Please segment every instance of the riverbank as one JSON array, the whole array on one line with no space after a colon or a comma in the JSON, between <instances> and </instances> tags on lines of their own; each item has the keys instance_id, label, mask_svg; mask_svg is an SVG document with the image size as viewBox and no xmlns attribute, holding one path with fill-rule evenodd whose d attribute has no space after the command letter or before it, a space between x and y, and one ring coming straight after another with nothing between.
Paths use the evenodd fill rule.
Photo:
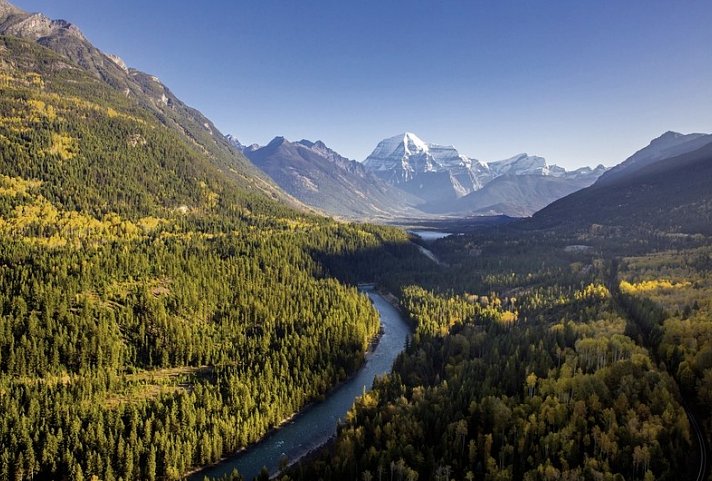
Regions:
<instances>
[{"instance_id":1,"label":"riverbank","mask_svg":"<svg viewBox=\"0 0 712 481\"><path fill-rule=\"evenodd\" d=\"M390 304L396 309L400 312L402 313L402 309L401 308L399 299L394 295L391 293L387 291L379 291L379 294Z\"/></svg>"},{"instance_id":2,"label":"riverbank","mask_svg":"<svg viewBox=\"0 0 712 481\"><path fill-rule=\"evenodd\" d=\"M216 461L191 470L183 475L183 478L193 481L202 481L202 478L195 478L202 473L228 463L234 458L250 451L254 446L267 440L273 435L286 426L297 421L300 416L305 415L312 409L325 399L340 388L345 384L353 380L366 363L368 356L377 346L383 334L383 329L381 326L378 332L369 343L368 348L364 353L362 360L358 367L344 379L331 386L321 397L308 402L292 415L285 418L271 428L258 440L234 452L222 457ZM288 463L286 467L291 467L305 456L310 454L310 451ZM270 480L280 473L270 473ZM321 449L325 444L315 449Z\"/></svg>"},{"instance_id":3,"label":"riverbank","mask_svg":"<svg viewBox=\"0 0 712 481\"><path fill-rule=\"evenodd\" d=\"M369 289L366 293L379 313L381 320L381 328L377 337L364 355L365 363L352 375L328 391L323 400L314 400L292 416L273 428L259 441L228 456L224 457L218 462L191 471L188 478L192 481L202 481L203 477L220 477L236 469L248 480L259 474L262 466L266 466L271 474L279 473L279 460L287 457L287 466L293 466L310 454L324 447L336 433L337 426L353 405L354 400L366 390L371 388L374 377L390 371L395 358L404 348L406 339L410 332L410 327L398 310L397 301L392 295L388 298L374 289Z\"/></svg>"}]
</instances>

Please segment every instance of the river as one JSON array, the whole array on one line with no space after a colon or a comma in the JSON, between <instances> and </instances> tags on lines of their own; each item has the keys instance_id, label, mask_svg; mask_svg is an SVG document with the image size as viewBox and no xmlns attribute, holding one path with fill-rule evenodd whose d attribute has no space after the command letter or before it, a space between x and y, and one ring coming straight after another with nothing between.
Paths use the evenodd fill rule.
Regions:
<instances>
[{"instance_id":1,"label":"river","mask_svg":"<svg viewBox=\"0 0 712 481\"><path fill-rule=\"evenodd\" d=\"M285 457L290 462L294 461L326 443L336 432L337 424L352 406L355 398L363 394L364 390L371 388L375 376L390 372L395 359L404 348L406 339L410 332L409 326L398 311L371 287L361 288L370 298L380 315L382 334L377 345L371 352L367 353L364 365L353 377L330 393L325 400L308 407L291 421L273 432L259 442L216 465L208 467L191 475L188 479L192 481L202 481L205 476L217 477L230 473L236 468L246 480L250 480L259 473L264 465L272 474L277 470L280 460Z\"/></svg>"}]
</instances>

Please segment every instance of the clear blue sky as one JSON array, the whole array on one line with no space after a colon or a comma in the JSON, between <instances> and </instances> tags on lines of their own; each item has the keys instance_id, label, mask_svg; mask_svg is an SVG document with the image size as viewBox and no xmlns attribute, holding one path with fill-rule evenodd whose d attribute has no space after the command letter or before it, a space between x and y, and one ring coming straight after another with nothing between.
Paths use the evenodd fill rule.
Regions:
<instances>
[{"instance_id":1,"label":"clear blue sky","mask_svg":"<svg viewBox=\"0 0 712 481\"><path fill-rule=\"evenodd\" d=\"M612 166L666 130L712 132L712 1L605 0L459 1L319 1L47 0L15 0L16 6L74 22L99 49L120 55L131 66L158 75L180 98L205 113L225 133L233 133L243 142L264 144L277 134L292 139L320 139L344 155L361 161L382 138L411 130L428 142L454 144L462 153L484 160L496 160L526 151L567 167L601 163Z\"/></svg>"}]
</instances>

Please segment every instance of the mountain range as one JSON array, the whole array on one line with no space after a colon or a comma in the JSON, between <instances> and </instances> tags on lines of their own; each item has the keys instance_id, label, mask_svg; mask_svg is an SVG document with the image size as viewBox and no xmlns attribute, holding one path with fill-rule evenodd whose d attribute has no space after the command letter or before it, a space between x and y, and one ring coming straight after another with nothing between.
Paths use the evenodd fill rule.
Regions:
<instances>
[{"instance_id":1,"label":"mountain range","mask_svg":"<svg viewBox=\"0 0 712 481\"><path fill-rule=\"evenodd\" d=\"M544 158L523 153L504 160L487 163L462 155L454 147L426 143L410 132L381 141L364 164L383 179L421 199L418 209L430 213L465 215L493 215L528 216L540 208L559 198L593 183L606 170L602 165L593 169L586 167L570 172L556 165L549 165Z\"/></svg>"},{"instance_id":2,"label":"mountain range","mask_svg":"<svg viewBox=\"0 0 712 481\"><path fill-rule=\"evenodd\" d=\"M207 184L217 196L231 190L248 209L269 198L301 209L304 203L331 215L361 219L502 214L526 217L545 207L536 219L552 219L552 213L594 189L602 189L641 173L660 172L660 161L687 155L710 144L711 135L667 132L608 172L603 166L566 171L538 156L521 154L497 162L484 162L462 154L455 147L426 142L409 132L382 140L362 163L345 158L319 141L275 139L266 146L243 146L235 137L222 135L212 122L197 110L184 104L157 77L128 67L119 57L103 52L92 45L75 25L63 20L53 20L39 13L28 13L0 0L0 34L5 36L0 68L8 76L38 74L47 93L58 91L123 110L132 131L126 134L131 145L149 145L143 164L134 166L130 157L116 169L149 171L145 178L153 197L150 201L136 194L131 202L168 209L185 206L198 209ZM80 189L91 190L98 200L108 196L106 187L69 185L68 177L54 167L34 173L39 178L55 175L57 196L70 197ZM86 179L112 179L104 172L112 163L102 165L96 160L112 155L108 152L99 152L93 160L81 156L74 158ZM165 154L154 150L165 138L176 152L172 158L176 166L167 172ZM161 191L165 183L182 184L186 195L167 198ZM6 165L8 174L21 170L18 159ZM13 41L17 37L50 50L31 50L28 44ZM165 128L159 139L154 124ZM583 190L571 198L566 195ZM96 205L108 205L106 199ZM83 137L77 132L74 141ZM564 200L545 208L558 199Z\"/></svg>"},{"instance_id":3,"label":"mountain range","mask_svg":"<svg viewBox=\"0 0 712 481\"><path fill-rule=\"evenodd\" d=\"M232 135L226 137L231 144L242 152L287 192L306 204L332 215L354 218L381 218L488 215L528 216L557 199L593 183L606 169L602 166L567 171L557 165L549 165L543 157L520 154L505 160L487 163L463 155L452 146L426 143L415 134L408 132L382 140L362 163L347 159L327 147L322 141L313 142L305 140L290 142L278 136L266 146L244 146Z\"/></svg>"},{"instance_id":4,"label":"mountain range","mask_svg":"<svg viewBox=\"0 0 712 481\"><path fill-rule=\"evenodd\" d=\"M305 466L279 475L296 479L374 479L390 467L391 478L506 479L657 478L638 461L674 480L691 458L669 465L666 454L690 450L688 418L677 400L699 388L698 410L709 428L709 287L712 221L712 135L666 132L607 173L602 166L568 171L527 153L489 164L461 154L455 147L427 143L410 132L383 140L363 163L345 158L320 141L275 139L265 146L244 145L176 97L157 77L128 67L120 58L101 52L71 23L25 12L0 0L0 414L0 480L174 480L204 476L191 471L246 449L359 371L380 330L378 311L356 285L375 281L402 310L407 347L393 368L367 395L356 380L358 395L327 452L304 457ZM498 213L528 217L441 240L428 250L399 228L330 220L310 213L305 204L340 217L371 219L460 216L446 221L472 226L477 223L464 215ZM625 256L625 279L659 286L674 301L669 319L658 318L656 304L623 304L614 267ZM607 233L624 233L629 245L650 247L651 259L632 261L629 248L609 256L588 243L597 233L602 250L623 242ZM659 239L663 248L691 245L695 250L660 252ZM282 447L265 462L283 464ZM665 342L646 351L643 339ZM309 475L320 465L329 476ZM627 468L614 476L615 462Z\"/></svg>"},{"instance_id":5,"label":"mountain range","mask_svg":"<svg viewBox=\"0 0 712 481\"><path fill-rule=\"evenodd\" d=\"M387 184L372 173L361 163L345 158L329 148L321 141L312 142L307 140L291 142L282 137L277 137L264 147L252 146L246 147L231 139L234 145L242 150L245 155L276 182L279 186L306 204L335 216L376 219L397 216L407 217L417 213L410 207L418 201L407 194Z\"/></svg>"}]
</instances>

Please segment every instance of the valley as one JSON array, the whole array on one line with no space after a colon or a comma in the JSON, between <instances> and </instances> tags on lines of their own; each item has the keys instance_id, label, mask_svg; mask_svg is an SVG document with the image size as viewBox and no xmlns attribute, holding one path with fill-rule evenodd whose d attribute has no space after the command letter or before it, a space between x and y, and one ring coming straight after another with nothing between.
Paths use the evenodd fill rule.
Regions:
<instances>
[{"instance_id":1,"label":"valley","mask_svg":"<svg viewBox=\"0 0 712 481\"><path fill-rule=\"evenodd\" d=\"M454 147L427 143L411 132L382 140L363 162L346 159L322 143L303 140L292 142L278 136L265 146L244 146L232 134L225 137L286 191L306 204L327 214L351 219L401 223L410 218L423 220L504 215L514 217L526 217L555 200L594 183L607 169L601 165L594 168L585 167L569 172L559 166L547 164L543 157L520 154L508 159L487 163L460 154Z\"/></svg>"},{"instance_id":2,"label":"valley","mask_svg":"<svg viewBox=\"0 0 712 481\"><path fill-rule=\"evenodd\" d=\"M363 366L351 377L333 391L326 394L326 399L308 407L284 425L266 436L263 440L212 468L199 471L189 479L202 480L205 476L214 477L229 475L235 470L248 479L258 476L264 466L271 475L321 447L335 435L338 423L347 418L348 411L358 397L371 387L374 377L389 373L393 362L404 347L410 331L409 326L397 310L369 286L363 288L370 298L380 315L382 331L372 350L368 352Z\"/></svg>"},{"instance_id":3,"label":"valley","mask_svg":"<svg viewBox=\"0 0 712 481\"><path fill-rule=\"evenodd\" d=\"M710 480L708 461L712 433L712 134L676 132L652 123L662 136L627 139L639 122L606 112L604 122L589 104L594 131L585 133L586 116L548 118L560 99L593 81L586 64L587 81L556 89L556 102L544 92L529 92L527 99L546 99L534 118L523 118L520 108L493 107L486 115L446 97L456 90L461 76L434 73L427 49L458 31L472 42L447 46L465 53L453 66L462 67L487 35L469 37L474 16L448 14L439 35L426 36L378 14L362 19L349 6L304 8L283 4L265 14L263 5L170 4L127 4L126 12L143 11L135 31L111 38L110 11L118 22L120 11L108 4L84 17L94 34L152 58L147 39L174 55L155 63L163 78L179 63L190 80L174 86L223 115L215 123L176 95L163 81L96 47L77 25L0 1L0 481L200 481L330 481L531 481ZM508 69L466 77L466 89L484 105L502 92L515 97L519 89L506 82L480 91L475 87ZM400 35L364 49L361 29L385 20ZM483 161L450 145L431 143L409 131L388 137L406 127L462 144L495 160ZM519 88L545 88L527 76L559 77L538 63L516 71ZM546 30L497 30L497 43L519 38L536 44ZM499 153L548 145L552 137L568 149L551 148L556 165L539 155ZM233 54L200 59L223 46L202 40L215 34L232 41ZM240 131L270 133L265 144L243 145ZM592 162L608 143L633 153ZM481 5L432 5L431 17L445 7L488 13ZM472 129L498 124L487 143ZM310 139L319 124L332 142ZM428 48L390 50L404 40ZM249 23L283 18L278 29ZM250 62L249 48L272 53ZM595 138L609 122L620 131ZM342 145L354 150L357 161L338 153ZM422 6L397 11L406 19ZM616 71L616 84L630 79ZM451 118L448 129L433 128ZM174 13L186 23L176 27Z\"/></svg>"}]
</instances>

